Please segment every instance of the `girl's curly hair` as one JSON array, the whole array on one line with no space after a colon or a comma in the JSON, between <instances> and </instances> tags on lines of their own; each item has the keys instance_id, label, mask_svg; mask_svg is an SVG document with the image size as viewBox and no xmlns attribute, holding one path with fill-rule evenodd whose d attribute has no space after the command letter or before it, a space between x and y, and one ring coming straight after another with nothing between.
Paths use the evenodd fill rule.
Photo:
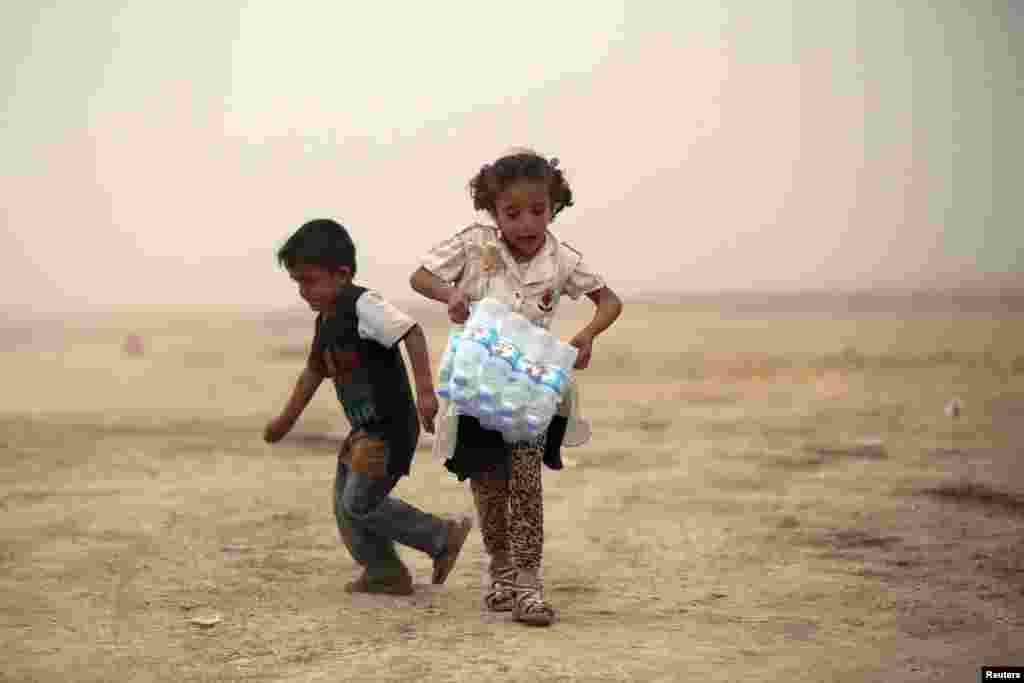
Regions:
<instances>
[{"instance_id":1,"label":"girl's curly hair","mask_svg":"<svg viewBox=\"0 0 1024 683\"><path fill-rule=\"evenodd\" d=\"M543 182L547 185L553 218L563 209L573 205L573 195L557 158L547 159L532 151L524 150L503 156L491 164L485 164L469 183L469 190L475 209L487 211L493 215L496 210L496 199L509 185L522 180Z\"/></svg>"}]
</instances>

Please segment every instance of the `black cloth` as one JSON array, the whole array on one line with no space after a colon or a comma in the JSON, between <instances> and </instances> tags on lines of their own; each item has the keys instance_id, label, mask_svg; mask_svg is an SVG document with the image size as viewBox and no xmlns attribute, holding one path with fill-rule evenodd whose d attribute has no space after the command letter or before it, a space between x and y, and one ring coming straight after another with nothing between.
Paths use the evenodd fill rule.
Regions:
<instances>
[{"instance_id":1,"label":"black cloth","mask_svg":"<svg viewBox=\"0 0 1024 683\"><path fill-rule=\"evenodd\" d=\"M334 315L325 319L321 313L316 318L316 331L307 363L313 371L332 379L339 400L354 431L361 430L383 439L389 446L388 471L392 476L407 476L421 431L408 374L397 342L390 348L359 336L356 303L366 288L350 285L339 290Z\"/></svg>"},{"instance_id":2,"label":"black cloth","mask_svg":"<svg viewBox=\"0 0 1024 683\"><path fill-rule=\"evenodd\" d=\"M445 467L462 481L482 472L501 472L506 479L508 475L507 464L509 446L499 432L484 429L475 417L463 415L458 417L458 424L455 449L452 456L445 461ZM567 418L556 415L552 419L545 436L545 451L543 457L544 464L555 471L563 469L560 451L567 425Z\"/></svg>"}]
</instances>

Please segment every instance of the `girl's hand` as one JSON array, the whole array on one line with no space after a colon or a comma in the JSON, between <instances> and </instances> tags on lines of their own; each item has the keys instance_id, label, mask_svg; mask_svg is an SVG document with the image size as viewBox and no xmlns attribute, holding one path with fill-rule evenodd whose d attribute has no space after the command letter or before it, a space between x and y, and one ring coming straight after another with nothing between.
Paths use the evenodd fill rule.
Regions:
<instances>
[{"instance_id":1,"label":"girl's hand","mask_svg":"<svg viewBox=\"0 0 1024 683\"><path fill-rule=\"evenodd\" d=\"M448 312L450 320L454 323L461 324L465 322L469 316L469 304L465 295L460 289L453 287L450 291L448 301Z\"/></svg>"},{"instance_id":2,"label":"girl's hand","mask_svg":"<svg viewBox=\"0 0 1024 683\"><path fill-rule=\"evenodd\" d=\"M581 370L586 369L589 364L592 352L593 337L590 333L584 332L580 332L568 343L578 349L578 354L574 365L574 369Z\"/></svg>"}]
</instances>

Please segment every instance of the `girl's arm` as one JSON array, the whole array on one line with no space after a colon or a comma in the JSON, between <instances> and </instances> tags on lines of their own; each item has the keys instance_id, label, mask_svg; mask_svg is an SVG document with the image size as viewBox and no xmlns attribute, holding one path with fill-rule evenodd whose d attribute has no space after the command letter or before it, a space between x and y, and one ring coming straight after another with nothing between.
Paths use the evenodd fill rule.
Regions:
<instances>
[{"instance_id":1,"label":"girl's arm","mask_svg":"<svg viewBox=\"0 0 1024 683\"><path fill-rule=\"evenodd\" d=\"M586 295L595 304L596 309L594 317L581 333L586 333L593 339L611 326L620 315L623 307L620 298L607 286Z\"/></svg>"},{"instance_id":2,"label":"girl's arm","mask_svg":"<svg viewBox=\"0 0 1024 683\"><path fill-rule=\"evenodd\" d=\"M446 304L448 308L449 317L452 322L458 324L464 323L469 317L469 303L462 291L456 287L449 285L435 275L421 266L410 278L410 284L414 290L427 298Z\"/></svg>"},{"instance_id":3,"label":"girl's arm","mask_svg":"<svg viewBox=\"0 0 1024 683\"><path fill-rule=\"evenodd\" d=\"M623 307L621 301L615 293L607 286L586 295L594 302L596 308L595 315L591 322L586 326L569 342L578 349L578 353L574 368L582 370L588 366L590 361L594 339L612 325L621 313Z\"/></svg>"},{"instance_id":4,"label":"girl's arm","mask_svg":"<svg viewBox=\"0 0 1024 683\"><path fill-rule=\"evenodd\" d=\"M415 291L425 297L448 305L452 293L455 288L449 285L435 275L421 266L410 278L410 284Z\"/></svg>"}]
</instances>

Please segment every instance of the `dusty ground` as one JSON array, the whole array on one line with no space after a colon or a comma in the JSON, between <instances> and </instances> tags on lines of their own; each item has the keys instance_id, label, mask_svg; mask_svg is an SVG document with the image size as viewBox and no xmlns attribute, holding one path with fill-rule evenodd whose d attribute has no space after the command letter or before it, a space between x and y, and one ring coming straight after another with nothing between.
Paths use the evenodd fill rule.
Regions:
<instances>
[{"instance_id":1,"label":"dusty ground","mask_svg":"<svg viewBox=\"0 0 1024 683\"><path fill-rule=\"evenodd\" d=\"M447 586L429 587L429 558L405 551L417 576L418 592L409 598L349 596L341 588L357 571L338 540L329 503L335 451L346 424L325 386L292 436L274 448L260 441L261 426L283 404L303 359L310 317L136 312L60 323L10 321L2 331L0 367L7 388L0 400L0 679L7 681L190 681L553 680L974 681L981 664L1024 664L1024 468L1020 448L1024 399L1023 318L987 315L726 315L639 304L596 345L593 367L583 375L586 413L594 422L594 442L566 452L574 466L545 476L547 521L545 584L562 620L550 629L532 629L481 609L482 548L476 532ZM431 458L427 439L399 495L438 514L471 511L470 493ZM146 356L126 359L121 346L130 332L143 335ZM443 340L442 313L423 316L437 353ZM958 421L943 416L943 404L956 395L966 408ZM573 305L566 312L581 321L590 307ZM567 338L577 323L566 319L557 328ZM207 628L190 620L219 617Z\"/></svg>"}]
</instances>

